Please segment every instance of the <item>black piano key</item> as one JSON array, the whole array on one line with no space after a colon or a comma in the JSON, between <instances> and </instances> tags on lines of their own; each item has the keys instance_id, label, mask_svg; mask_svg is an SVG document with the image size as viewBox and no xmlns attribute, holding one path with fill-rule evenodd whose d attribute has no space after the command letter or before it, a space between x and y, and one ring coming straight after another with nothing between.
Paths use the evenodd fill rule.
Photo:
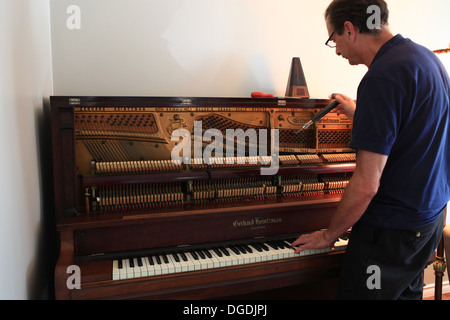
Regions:
<instances>
[{"instance_id":1,"label":"black piano key","mask_svg":"<svg viewBox=\"0 0 450 320\"><path fill-rule=\"evenodd\" d=\"M161 256L164 262L164 263L168 264L169 262L169 261L166 255L164 254L161 255Z\"/></svg>"},{"instance_id":2,"label":"black piano key","mask_svg":"<svg viewBox=\"0 0 450 320\"><path fill-rule=\"evenodd\" d=\"M274 249L277 250L278 248L278 246L272 241L268 242L267 241L267 245L268 245Z\"/></svg>"},{"instance_id":3,"label":"black piano key","mask_svg":"<svg viewBox=\"0 0 450 320\"><path fill-rule=\"evenodd\" d=\"M284 241L284 245L285 244L287 248L292 248L291 243L293 242Z\"/></svg>"},{"instance_id":4,"label":"black piano key","mask_svg":"<svg viewBox=\"0 0 450 320\"><path fill-rule=\"evenodd\" d=\"M189 260L188 259L184 252L181 252L180 255L181 257L185 262Z\"/></svg>"},{"instance_id":5,"label":"black piano key","mask_svg":"<svg viewBox=\"0 0 450 320\"><path fill-rule=\"evenodd\" d=\"M279 240L281 241L277 241L277 244L280 249L284 249L288 247L286 245L283 241Z\"/></svg>"},{"instance_id":6,"label":"black piano key","mask_svg":"<svg viewBox=\"0 0 450 320\"><path fill-rule=\"evenodd\" d=\"M240 251L234 246L230 246L229 248L236 254L240 254Z\"/></svg>"},{"instance_id":7,"label":"black piano key","mask_svg":"<svg viewBox=\"0 0 450 320\"><path fill-rule=\"evenodd\" d=\"M223 255L221 250L219 249L221 248L213 248L214 252L218 255L216 256L222 257Z\"/></svg>"},{"instance_id":8,"label":"black piano key","mask_svg":"<svg viewBox=\"0 0 450 320\"><path fill-rule=\"evenodd\" d=\"M209 258L211 259L212 257L211 252L210 254L209 250L204 250L205 255Z\"/></svg>"},{"instance_id":9,"label":"black piano key","mask_svg":"<svg viewBox=\"0 0 450 320\"><path fill-rule=\"evenodd\" d=\"M172 255L174 258L176 262L180 262L180 259L177 253L172 253Z\"/></svg>"},{"instance_id":10,"label":"black piano key","mask_svg":"<svg viewBox=\"0 0 450 320\"><path fill-rule=\"evenodd\" d=\"M195 260L199 260L199 258L195 251L191 251L193 252L190 252L192 256L193 256Z\"/></svg>"},{"instance_id":11,"label":"black piano key","mask_svg":"<svg viewBox=\"0 0 450 320\"><path fill-rule=\"evenodd\" d=\"M197 250L197 254L199 255L201 259L205 259L206 257L202 250Z\"/></svg>"},{"instance_id":12,"label":"black piano key","mask_svg":"<svg viewBox=\"0 0 450 320\"><path fill-rule=\"evenodd\" d=\"M218 248L223 252L224 255L225 253L225 256L230 256L230 255L229 251L225 248L223 247Z\"/></svg>"},{"instance_id":13,"label":"black piano key","mask_svg":"<svg viewBox=\"0 0 450 320\"><path fill-rule=\"evenodd\" d=\"M243 246L241 245L235 247L240 251L240 253L244 254L248 253L247 252Z\"/></svg>"},{"instance_id":14,"label":"black piano key","mask_svg":"<svg viewBox=\"0 0 450 320\"><path fill-rule=\"evenodd\" d=\"M154 265L154 261L152 257L150 256L148 256L148 258L150 265Z\"/></svg>"},{"instance_id":15,"label":"black piano key","mask_svg":"<svg viewBox=\"0 0 450 320\"><path fill-rule=\"evenodd\" d=\"M124 268L123 267L122 259L119 259L118 262L118 268L120 269Z\"/></svg>"},{"instance_id":16,"label":"black piano key","mask_svg":"<svg viewBox=\"0 0 450 320\"><path fill-rule=\"evenodd\" d=\"M135 264L134 266L134 262L133 258L129 258L128 260L129 260L130 267L133 268L134 268Z\"/></svg>"},{"instance_id":17,"label":"black piano key","mask_svg":"<svg viewBox=\"0 0 450 320\"><path fill-rule=\"evenodd\" d=\"M140 267L144 266L143 265L142 261L140 257L138 257L137 260L138 266Z\"/></svg>"},{"instance_id":18,"label":"black piano key","mask_svg":"<svg viewBox=\"0 0 450 320\"><path fill-rule=\"evenodd\" d=\"M244 245L244 248L248 251L246 252L253 253L253 251L249 245Z\"/></svg>"},{"instance_id":19,"label":"black piano key","mask_svg":"<svg viewBox=\"0 0 450 320\"><path fill-rule=\"evenodd\" d=\"M251 246L257 250L258 252L262 252L263 250L263 249L260 244L256 243L252 244Z\"/></svg>"},{"instance_id":20,"label":"black piano key","mask_svg":"<svg viewBox=\"0 0 450 320\"><path fill-rule=\"evenodd\" d=\"M156 260L157 264L162 264L162 263L159 256L157 255L155 256L154 256Z\"/></svg>"}]
</instances>

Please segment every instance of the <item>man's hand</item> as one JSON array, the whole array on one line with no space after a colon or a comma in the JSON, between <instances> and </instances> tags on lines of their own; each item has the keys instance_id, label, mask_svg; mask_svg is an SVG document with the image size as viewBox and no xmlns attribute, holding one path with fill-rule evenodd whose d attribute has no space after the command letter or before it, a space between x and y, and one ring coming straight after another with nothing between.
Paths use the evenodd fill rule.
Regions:
<instances>
[{"instance_id":1,"label":"man's hand","mask_svg":"<svg viewBox=\"0 0 450 320\"><path fill-rule=\"evenodd\" d=\"M336 239L329 240L326 230L322 230L307 234L302 235L290 245L294 247L300 245L300 247L295 250L296 255L302 251L313 249L323 249L331 247L335 242Z\"/></svg>"},{"instance_id":2,"label":"man's hand","mask_svg":"<svg viewBox=\"0 0 450 320\"><path fill-rule=\"evenodd\" d=\"M341 94L333 93L330 98L337 100L336 101L340 103L336 109L335 109L337 113L338 116L342 114L346 115L349 119L353 119L354 113L355 113L356 105L355 101L350 98L346 96Z\"/></svg>"}]
</instances>

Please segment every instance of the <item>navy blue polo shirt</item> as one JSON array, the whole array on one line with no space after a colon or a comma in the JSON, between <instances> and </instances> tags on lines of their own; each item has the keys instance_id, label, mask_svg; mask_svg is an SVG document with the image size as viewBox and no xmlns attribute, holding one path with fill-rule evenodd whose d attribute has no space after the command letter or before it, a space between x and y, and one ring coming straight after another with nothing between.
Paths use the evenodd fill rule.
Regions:
<instances>
[{"instance_id":1,"label":"navy blue polo shirt","mask_svg":"<svg viewBox=\"0 0 450 320\"><path fill-rule=\"evenodd\" d=\"M354 117L354 123L350 148L388 155L388 159L381 178L379 190L361 219L362 222L375 226L393 229L410 229L428 224L434 221L450 199L450 123L449 114L450 82L448 74L440 61L433 52L397 34L379 50L358 88L357 105Z\"/></svg>"}]
</instances>

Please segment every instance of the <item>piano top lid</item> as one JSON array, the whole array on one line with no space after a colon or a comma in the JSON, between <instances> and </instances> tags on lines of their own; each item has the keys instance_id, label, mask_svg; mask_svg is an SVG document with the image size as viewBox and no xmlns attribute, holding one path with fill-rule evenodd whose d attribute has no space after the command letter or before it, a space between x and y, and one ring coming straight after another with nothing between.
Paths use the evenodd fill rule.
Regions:
<instances>
[{"instance_id":1,"label":"piano top lid","mask_svg":"<svg viewBox=\"0 0 450 320\"><path fill-rule=\"evenodd\" d=\"M153 96L149 97L141 96L77 96L50 96L50 100L51 104L55 104L69 106L137 106L164 107L217 107L250 106L261 107L263 102L264 107L270 108L285 107L325 107L332 100L326 99L309 99L290 97L259 98L231 97L175 97Z\"/></svg>"}]
</instances>

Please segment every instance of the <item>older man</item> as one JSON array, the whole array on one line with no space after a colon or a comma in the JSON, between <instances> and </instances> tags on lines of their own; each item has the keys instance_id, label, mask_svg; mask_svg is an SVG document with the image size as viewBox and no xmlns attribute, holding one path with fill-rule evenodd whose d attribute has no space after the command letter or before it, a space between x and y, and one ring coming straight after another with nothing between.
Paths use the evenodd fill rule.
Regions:
<instances>
[{"instance_id":1,"label":"older man","mask_svg":"<svg viewBox=\"0 0 450 320\"><path fill-rule=\"evenodd\" d=\"M399 35L392 34L388 24L389 10L384 0L333 0L326 11L325 15L329 38L326 44L336 50L336 54L348 60L351 65L364 64L369 68L358 88L356 105L349 97L337 94L333 97L341 103L337 111L354 119L351 147L358 151L355 171L328 229L302 236L293 243L298 252L313 248L325 248L333 245L337 237L352 226L352 232L342 267L338 298L343 299L418 299L422 297L423 271L429 258L436 248L442 233L445 207L450 198L450 105L450 80L448 74L440 62L431 51ZM373 23L374 19L381 23Z\"/></svg>"}]
</instances>

